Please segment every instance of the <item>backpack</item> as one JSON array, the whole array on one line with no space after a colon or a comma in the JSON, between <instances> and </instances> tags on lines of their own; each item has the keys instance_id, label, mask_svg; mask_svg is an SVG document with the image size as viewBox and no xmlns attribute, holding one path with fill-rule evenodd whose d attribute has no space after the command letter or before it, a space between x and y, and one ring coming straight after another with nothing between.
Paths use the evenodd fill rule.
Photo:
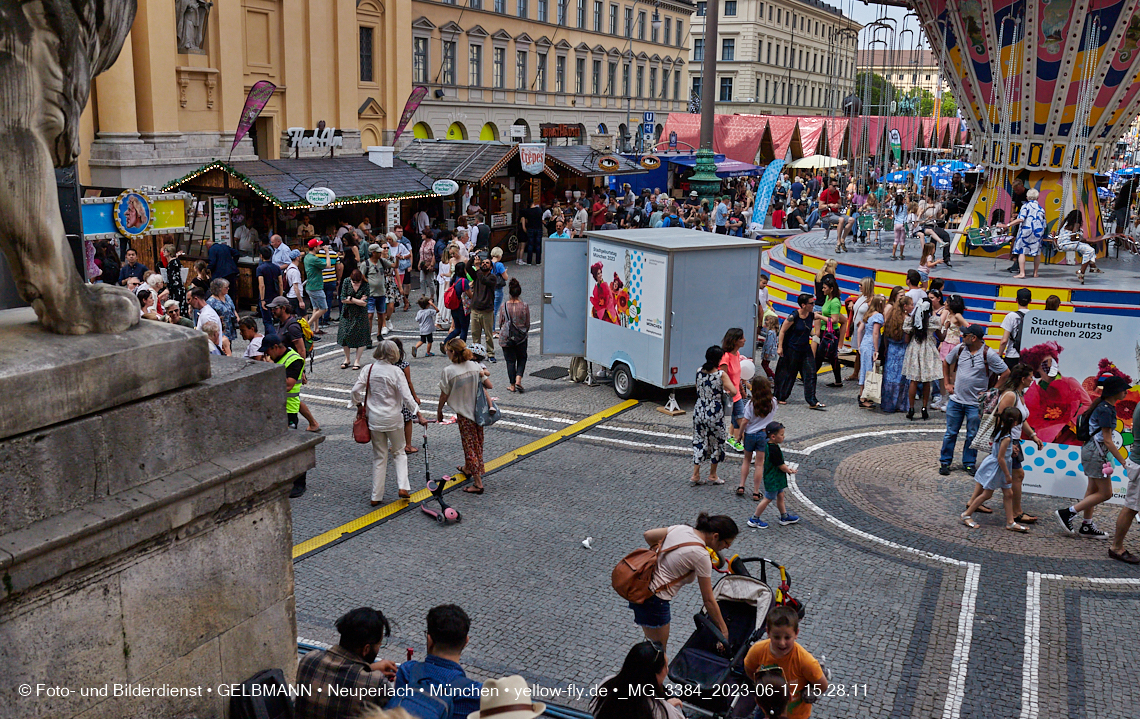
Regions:
<instances>
[{"instance_id":1,"label":"backpack","mask_svg":"<svg viewBox=\"0 0 1140 719\"><path fill-rule=\"evenodd\" d=\"M1014 348L1020 355L1022 339L1022 332L1024 323L1025 311L1019 310L1015 312L1019 318L1018 324L1011 337L1011 343Z\"/></svg>"},{"instance_id":2,"label":"backpack","mask_svg":"<svg viewBox=\"0 0 1140 719\"><path fill-rule=\"evenodd\" d=\"M1075 433L1077 437L1082 443L1087 442L1092 438L1092 434L1090 426L1091 418L1093 412L1103 399L1099 397L1089 410L1081 414L1078 418L1075 429Z\"/></svg>"},{"instance_id":3,"label":"backpack","mask_svg":"<svg viewBox=\"0 0 1140 719\"><path fill-rule=\"evenodd\" d=\"M456 288L458 281L449 286L444 295L444 306L448 309L453 311L461 309L462 303L460 295Z\"/></svg>"},{"instance_id":4,"label":"backpack","mask_svg":"<svg viewBox=\"0 0 1140 719\"><path fill-rule=\"evenodd\" d=\"M307 345L312 342L313 332L310 326L305 318L297 318L297 322L301 328L304 339Z\"/></svg>"},{"instance_id":5,"label":"backpack","mask_svg":"<svg viewBox=\"0 0 1140 719\"><path fill-rule=\"evenodd\" d=\"M397 708L401 708L417 719L449 719L453 710L453 703L450 696L440 691L433 691L433 681L426 671L424 662L410 661L401 664L394 689L394 693L385 708L389 710Z\"/></svg>"},{"instance_id":6,"label":"backpack","mask_svg":"<svg viewBox=\"0 0 1140 719\"><path fill-rule=\"evenodd\" d=\"M705 546L699 542L687 542L678 544L664 550L660 549L665 540L651 548L642 548L628 554L616 565L611 574L611 584L619 596L634 604L642 604L656 594L650 587L654 575L661 557L678 548L689 546ZM660 587L657 591L665 590L683 579L688 575L683 575Z\"/></svg>"}]
</instances>

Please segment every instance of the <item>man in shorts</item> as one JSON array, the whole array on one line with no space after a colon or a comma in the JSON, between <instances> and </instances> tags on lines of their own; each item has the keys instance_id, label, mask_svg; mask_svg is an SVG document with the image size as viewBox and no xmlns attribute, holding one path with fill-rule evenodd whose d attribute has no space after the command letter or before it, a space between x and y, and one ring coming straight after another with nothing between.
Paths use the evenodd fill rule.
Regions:
<instances>
[{"instance_id":1,"label":"man in shorts","mask_svg":"<svg viewBox=\"0 0 1140 719\"><path fill-rule=\"evenodd\" d=\"M326 267L332 268L331 256L318 254L323 241L319 238L313 238L307 243L310 250L305 256L302 264L305 271L304 289L308 295L312 312L307 322L317 336L325 333L319 329L318 322L328 310L328 303L324 288L323 272Z\"/></svg>"}]
</instances>

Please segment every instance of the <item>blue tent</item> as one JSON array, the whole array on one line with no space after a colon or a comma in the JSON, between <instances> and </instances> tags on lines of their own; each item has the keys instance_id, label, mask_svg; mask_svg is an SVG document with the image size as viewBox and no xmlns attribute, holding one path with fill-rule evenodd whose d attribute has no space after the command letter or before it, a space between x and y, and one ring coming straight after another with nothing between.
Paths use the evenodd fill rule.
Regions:
<instances>
[{"instance_id":1,"label":"blue tent","mask_svg":"<svg viewBox=\"0 0 1140 719\"><path fill-rule=\"evenodd\" d=\"M943 160L937 162L935 166L946 169L952 172L959 172L972 170L976 168L969 163L958 160Z\"/></svg>"},{"instance_id":2,"label":"blue tent","mask_svg":"<svg viewBox=\"0 0 1140 719\"><path fill-rule=\"evenodd\" d=\"M907 170L905 171L899 171L888 174L880 178L880 182L901 184L907 182L913 171Z\"/></svg>"}]
</instances>

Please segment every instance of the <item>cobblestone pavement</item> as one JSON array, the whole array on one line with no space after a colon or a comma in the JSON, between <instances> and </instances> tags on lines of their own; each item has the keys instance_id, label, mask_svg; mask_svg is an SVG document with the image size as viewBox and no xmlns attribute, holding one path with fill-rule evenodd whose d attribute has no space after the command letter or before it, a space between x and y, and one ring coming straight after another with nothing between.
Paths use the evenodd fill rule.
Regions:
<instances>
[{"instance_id":1,"label":"cobblestone pavement","mask_svg":"<svg viewBox=\"0 0 1140 719\"><path fill-rule=\"evenodd\" d=\"M1129 670L1140 657L1140 570L1107 559L1107 543L1062 537L1047 517L1025 537L1001 530L1002 505L972 533L954 520L972 487L966 474L938 477L936 455L944 415L936 412L927 423L855 409L854 388L821 388L828 412L811 412L797 400L779 410L788 431L787 457L802 464L788 497L789 509L803 518L796 526L743 531L732 550L743 555L761 554L788 566L794 594L808 606L799 641L829 665L846 695L824 698L813 712L817 717L1134 717L1140 694ZM644 528L693 521L700 510L731 515L742 526L755 504L733 494L741 459L730 455L721 473L726 485L689 487L691 414L672 418L655 411L665 394L651 394L642 404L579 435L487 476L486 495L448 494L464 521L442 528L414 509L303 558L295 564L298 633L307 640L336 642L335 619L353 606L375 605L394 621L395 636L384 654L401 661L407 646L423 657L423 618L433 605L453 601L465 607L474 622L464 665L478 679L518 672L558 694L547 700L582 707L586 701L569 693L613 673L640 634L626 605L609 587L609 572L620 557L640 545ZM304 391L329 440L321 445L306 496L293 502L295 541L300 542L369 512L371 450L351 441L347 391L356 375L328 357ZM507 393L504 364L490 365L505 418L486 432L488 460L616 404L612 389L530 377L532 371L568 364L566 358L538 357L541 308L536 268L508 266L522 280L534 323L524 395ZM462 458L456 428L429 427L432 475L447 473ZM700 608L699 592L690 585L673 601L673 649L693 631L690 616ZM431 412L444 358L412 360L414 384ZM1060 501L1027 495L1025 510L1044 515ZM409 460L414 490L423 484L423 455ZM396 315L396 334L412 335L412 313ZM1101 526L1110 528L1115 508L1097 510ZM396 499L394 471L390 468L386 500ZM682 407L691 410L692 392L678 394ZM593 552L580 544L593 536Z\"/></svg>"}]
</instances>

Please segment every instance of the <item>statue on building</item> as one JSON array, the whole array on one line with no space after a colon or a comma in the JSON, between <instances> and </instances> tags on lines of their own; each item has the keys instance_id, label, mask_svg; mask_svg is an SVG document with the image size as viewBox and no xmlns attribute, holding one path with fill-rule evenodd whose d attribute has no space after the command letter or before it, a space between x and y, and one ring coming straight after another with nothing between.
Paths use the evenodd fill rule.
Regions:
<instances>
[{"instance_id":1,"label":"statue on building","mask_svg":"<svg viewBox=\"0 0 1140 719\"><path fill-rule=\"evenodd\" d=\"M176 18L178 53L202 53L204 45L208 15L213 3L206 0L176 0Z\"/></svg>"},{"instance_id":2,"label":"statue on building","mask_svg":"<svg viewBox=\"0 0 1140 719\"><path fill-rule=\"evenodd\" d=\"M0 188L0 242L20 296L33 307L41 323L54 332L70 334L122 332L140 321L140 302L127 289L101 284L86 284L77 272L60 215L54 168L72 166L80 152L79 128L81 114L88 101L92 77L113 65L134 21L137 0L0 0Z\"/></svg>"}]
</instances>

